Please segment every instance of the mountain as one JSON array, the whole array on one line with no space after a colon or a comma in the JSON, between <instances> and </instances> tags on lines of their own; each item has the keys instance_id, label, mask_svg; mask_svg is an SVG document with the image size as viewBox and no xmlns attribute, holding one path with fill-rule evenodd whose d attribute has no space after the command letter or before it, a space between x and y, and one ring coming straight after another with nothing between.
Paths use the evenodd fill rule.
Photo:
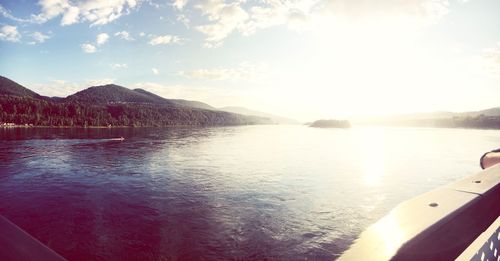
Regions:
<instances>
[{"instance_id":1,"label":"mountain","mask_svg":"<svg viewBox=\"0 0 500 261\"><path fill-rule=\"evenodd\" d=\"M193 101L180 99L170 99L168 100L179 105L184 106L190 107L207 110L223 111L209 105L205 103L197 101Z\"/></svg>"},{"instance_id":2,"label":"mountain","mask_svg":"<svg viewBox=\"0 0 500 261\"><path fill-rule=\"evenodd\" d=\"M471 112L457 113L461 116L481 116L479 115L488 116L500 116L500 107L494 107L496 108L492 108L478 111Z\"/></svg>"},{"instance_id":3,"label":"mountain","mask_svg":"<svg viewBox=\"0 0 500 261\"><path fill-rule=\"evenodd\" d=\"M180 99L166 99L143 89L135 89L131 90L127 88L118 85L110 84L109 85L97 86L91 87L69 96L66 99L70 101L89 103L99 103L103 104L114 103L145 103L165 105L187 107L208 110L217 110L217 109L205 103L197 101L192 101Z\"/></svg>"},{"instance_id":4,"label":"mountain","mask_svg":"<svg viewBox=\"0 0 500 261\"><path fill-rule=\"evenodd\" d=\"M251 110L243 107L238 107L232 106L234 107L225 107L219 108L219 110L234 113L245 115L247 115L261 117L269 119L272 123L277 124L297 124L299 123L295 120L283 117L270 114L258 111Z\"/></svg>"},{"instance_id":5,"label":"mountain","mask_svg":"<svg viewBox=\"0 0 500 261\"><path fill-rule=\"evenodd\" d=\"M9 79L5 77L1 76L0 77L0 95L7 95L23 97L39 98L43 97L34 92Z\"/></svg>"},{"instance_id":6,"label":"mountain","mask_svg":"<svg viewBox=\"0 0 500 261\"><path fill-rule=\"evenodd\" d=\"M478 111L466 112L439 112L423 113L405 114L381 117L376 117L360 119L353 121L357 124L380 125L387 126L403 126L426 127L464 128L496 129L500 129L500 107L492 108Z\"/></svg>"},{"instance_id":7,"label":"mountain","mask_svg":"<svg viewBox=\"0 0 500 261\"><path fill-rule=\"evenodd\" d=\"M100 104L119 103L148 103L152 104L175 105L171 102L161 97L156 95L140 89L132 90L118 85L112 84L107 84L109 85L94 86L78 92L65 98L65 101L88 103Z\"/></svg>"},{"instance_id":8,"label":"mountain","mask_svg":"<svg viewBox=\"0 0 500 261\"><path fill-rule=\"evenodd\" d=\"M193 101L180 99L166 99L157 95L142 89L134 89L133 91L141 93L155 99L160 100L167 101L177 105L195 108L209 110L217 110L217 109L205 103L197 101Z\"/></svg>"},{"instance_id":9,"label":"mountain","mask_svg":"<svg viewBox=\"0 0 500 261\"><path fill-rule=\"evenodd\" d=\"M151 99L157 101L161 101L166 100L166 99L162 97L150 92L143 89L138 88L131 91L133 91L140 94L150 98L148 99Z\"/></svg>"},{"instance_id":10,"label":"mountain","mask_svg":"<svg viewBox=\"0 0 500 261\"><path fill-rule=\"evenodd\" d=\"M2 76L0 80L0 123L12 123L20 125L49 126L79 126L83 127L100 126L160 127L167 126L210 126L231 125L270 124L269 120L259 117L243 115L204 108L214 108L209 105L195 101L165 99L153 93L140 89L133 90L113 84L91 87L64 98L55 97L51 98L42 96Z\"/></svg>"}]
</instances>

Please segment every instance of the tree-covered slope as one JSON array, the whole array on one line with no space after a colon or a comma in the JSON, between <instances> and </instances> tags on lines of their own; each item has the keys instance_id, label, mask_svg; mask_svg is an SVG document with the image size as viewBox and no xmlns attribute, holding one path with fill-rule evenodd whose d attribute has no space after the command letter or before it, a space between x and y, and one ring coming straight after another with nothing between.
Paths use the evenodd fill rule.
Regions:
<instances>
[{"instance_id":1,"label":"tree-covered slope","mask_svg":"<svg viewBox=\"0 0 500 261\"><path fill-rule=\"evenodd\" d=\"M166 101L176 105L201 109L210 110L217 110L217 109L205 103L197 101L193 101L181 99L166 99L155 94L147 91L143 89L134 89L133 91L143 94L155 100L160 101Z\"/></svg>"},{"instance_id":2,"label":"tree-covered slope","mask_svg":"<svg viewBox=\"0 0 500 261\"><path fill-rule=\"evenodd\" d=\"M133 90L117 85L111 84L107 84L109 85L96 86L88 88L71 95L64 99L67 102L71 102L92 103L97 104L120 103L152 103L169 105L175 105L164 98L154 95L149 95L139 91Z\"/></svg>"},{"instance_id":3,"label":"tree-covered slope","mask_svg":"<svg viewBox=\"0 0 500 261\"><path fill-rule=\"evenodd\" d=\"M9 79L5 77L1 76L0 77L0 95L8 95L24 97L41 98L41 96L34 92Z\"/></svg>"},{"instance_id":4,"label":"tree-covered slope","mask_svg":"<svg viewBox=\"0 0 500 261\"><path fill-rule=\"evenodd\" d=\"M35 99L26 97L8 96L0 96L0 122L14 123L19 125L30 124L37 126L78 126L82 127L101 126L159 127L168 126L210 126L233 125L243 125L267 123L264 119L257 117L252 117L218 111L210 111L193 108L181 107L161 106L153 104L119 104L93 105L81 103L62 102L53 102L40 99Z\"/></svg>"},{"instance_id":5,"label":"tree-covered slope","mask_svg":"<svg viewBox=\"0 0 500 261\"><path fill-rule=\"evenodd\" d=\"M126 126L139 127L191 125L198 126L243 125L269 123L265 118L254 117L219 111L202 109L185 105L181 105L173 101L143 90L132 90L116 85L108 85L92 87L76 93L65 98L53 98L47 99L4 77L1 81L7 83L4 93L0 93L0 123L31 124L35 126L80 126L84 127L99 126Z\"/></svg>"}]
</instances>

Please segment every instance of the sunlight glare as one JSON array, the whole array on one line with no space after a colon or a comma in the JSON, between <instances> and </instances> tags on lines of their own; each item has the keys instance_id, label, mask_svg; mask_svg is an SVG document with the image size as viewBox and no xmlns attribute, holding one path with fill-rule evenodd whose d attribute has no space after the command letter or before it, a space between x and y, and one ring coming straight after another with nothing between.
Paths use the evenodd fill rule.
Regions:
<instances>
[{"instance_id":1,"label":"sunlight glare","mask_svg":"<svg viewBox=\"0 0 500 261\"><path fill-rule=\"evenodd\" d=\"M395 216L390 214L378 222L373 228L377 236L378 240L381 240L385 248L383 249L385 252L383 256L387 256L388 257L393 255L398 249L401 245L405 237L403 230L398 223L398 219L394 217Z\"/></svg>"},{"instance_id":2,"label":"sunlight glare","mask_svg":"<svg viewBox=\"0 0 500 261\"><path fill-rule=\"evenodd\" d=\"M358 130L358 141L361 166L361 175L362 183L366 186L376 186L380 184L385 172L385 134L383 129L379 128L364 128Z\"/></svg>"}]
</instances>

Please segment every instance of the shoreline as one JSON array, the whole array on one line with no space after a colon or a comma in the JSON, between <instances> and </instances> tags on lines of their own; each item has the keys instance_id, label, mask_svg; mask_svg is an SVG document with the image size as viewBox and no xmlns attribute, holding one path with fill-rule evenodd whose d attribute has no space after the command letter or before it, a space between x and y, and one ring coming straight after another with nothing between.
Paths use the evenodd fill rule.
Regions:
<instances>
[{"instance_id":1,"label":"shoreline","mask_svg":"<svg viewBox=\"0 0 500 261\"><path fill-rule=\"evenodd\" d=\"M240 125L180 125L158 126L85 126L52 126L30 125L0 125L0 129L17 129L40 128L48 128L71 129L122 129L145 128L161 128L184 127L219 127L242 126L272 125L285 125L283 124L242 124ZM444 129L455 129L478 130L500 130L500 128L489 128L473 127L455 126L457 127L449 126L414 126L410 125L406 126L400 125L381 125L375 124L371 125L365 124L358 124L360 125L353 124L355 125L348 128L334 127L312 127L319 129L350 129L358 127L368 127L409 128ZM289 124L292 125L298 125L296 124ZM303 126L310 127L308 125Z\"/></svg>"},{"instance_id":2,"label":"shoreline","mask_svg":"<svg viewBox=\"0 0 500 261\"><path fill-rule=\"evenodd\" d=\"M218 127L241 126L245 126L268 125L278 125L276 124L241 124L239 125L180 125L158 126L109 126L111 127L105 126L89 126L83 127L85 126L57 126L23 125L12 125L6 126L0 125L0 129L13 129L44 128L50 128L73 129L108 129L141 128L160 128L183 127Z\"/></svg>"}]
</instances>

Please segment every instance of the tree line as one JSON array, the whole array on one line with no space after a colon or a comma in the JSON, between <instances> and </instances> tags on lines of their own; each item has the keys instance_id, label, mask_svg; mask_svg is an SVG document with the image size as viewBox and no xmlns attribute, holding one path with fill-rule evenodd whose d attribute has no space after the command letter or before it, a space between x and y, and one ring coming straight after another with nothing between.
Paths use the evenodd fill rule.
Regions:
<instances>
[{"instance_id":1,"label":"tree line","mask_svg":"<svg viewBox=\"0 0 500 261\"><path fill-rule=\"evenodd\" d=\"M27 97L7 96L0 96L0 122L7 123L14 123L18 125L31 124L35 126L58 126L91 127L121 126L140 127L156 127L185 125L204 126L229 125L241 125L267 123L265 119L257 117L239 115L225 112L205 110L186 107L174 107L165 105L145 104L134 103L134 104L107 104L102 105L73 102L55 102Z\"/></svg>"}]
</instances>

